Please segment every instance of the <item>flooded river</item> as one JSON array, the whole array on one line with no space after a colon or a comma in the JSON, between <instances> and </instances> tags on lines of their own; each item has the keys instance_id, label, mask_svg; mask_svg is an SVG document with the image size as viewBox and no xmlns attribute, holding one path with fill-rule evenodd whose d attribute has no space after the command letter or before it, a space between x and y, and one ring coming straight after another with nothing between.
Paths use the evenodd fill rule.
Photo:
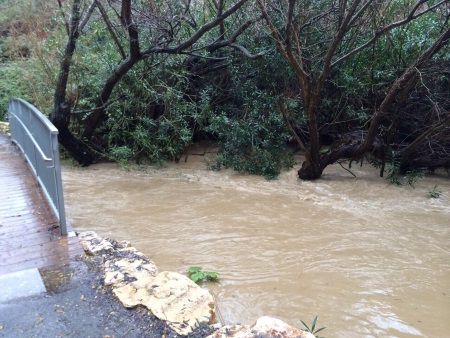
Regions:
<instances>
[{"instance_id":1,"label":"flooded river","mask_svg":"<svg viewBox=\"0 0 450 338\"><path fill-rule=\"evenodd\" d=\"M319 316L318 325L328 327L320 333L326 337L450 337L450 177L434 176L421 179L415 188L390 186L374 169L354 167L355 178L338 166L327 167L322 179L314 182L298 181L295 169L282 174L279 180L272 181L227 170L218 172L208 171L200 161L190 157L187 162L161 169L142 167L127 171L112 164L101 164L85 168L63 167L63 178L67 216L76 231L95 230L100 236L132 241L132 245L149 256L160 269L183 273L189 266L196 265L221 273L219 283L209 283L205 286L214 294L225 323L251 323L263 315L275 316L294 326L301 327L300 319L310 324L315 315ZM442 198L429 198L429 192L436 184Z\"/></svg>"}]
</instances>

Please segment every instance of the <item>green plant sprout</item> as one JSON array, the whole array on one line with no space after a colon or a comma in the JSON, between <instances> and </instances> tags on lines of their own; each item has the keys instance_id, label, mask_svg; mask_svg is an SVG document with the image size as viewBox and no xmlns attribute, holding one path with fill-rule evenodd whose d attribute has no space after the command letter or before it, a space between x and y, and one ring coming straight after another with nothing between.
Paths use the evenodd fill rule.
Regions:
<instances>
[{"instance_id":1,"label":"green plant sprout","mask_svg":"<svg viewBox=\"0 0 450 338\"><path fill-rule=\"evenodd\" d=\"M429 191L429 196L432 198L439 198L441 195L441 190L440 192L437 188L437 185L435 185L432 190Z\"/></svg>"},{"instance_id":2,"label":"green plant sprout","mask_svg":"<svg viewBox=\"0 0 450 338\"><path fill-rule=\"evenodd\" d=\"M306 323L301 320L300 320L303 325L304 325L305 329L305 331L311 333L317 338L322 338L316 335L316 334L321 331L325 329L327 327L322 327L317 329L315 328L318 317L319 316L315 316L311 325L311 327L309 327Z\"/></svg>"},{"instance_id":3,"label":"green plant sprout","mask_svg":"<svg viewBox=\"0 0 450 338\"><path fill-rule=\"evenodd\" d=\"M187 269L187 271L190 279L195 282L202 281L217 280L218 278L219 273L214 271L209 271L203 270L203 268L199 266L192 266Z\"/></svg>"}]
</instances>

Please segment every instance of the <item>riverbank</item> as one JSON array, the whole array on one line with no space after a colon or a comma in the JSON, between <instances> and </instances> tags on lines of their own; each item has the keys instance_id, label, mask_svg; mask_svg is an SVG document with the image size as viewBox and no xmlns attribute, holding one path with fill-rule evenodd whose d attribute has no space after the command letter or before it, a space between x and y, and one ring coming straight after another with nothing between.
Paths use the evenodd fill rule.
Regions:
<instances>
[{"instance_id":1,"label":"riverbank","mask_svg":"<svg viewBox=\"0 0 450 338\"><path fill-rule=\"evenodd\" d=\"M126 337L130 338L147 337L163 337L172 338L181 337L167 327L165 323L154 316L144 307L139 307L132 309L127 309L120 304L112 293L110 288L105 287L99 258L85 255L79 257L68 266L40 270L41 275L47 291L28 296L11 299L4 301L0 299L0 337ZM188 337L206 337L214 331L206 325L201 325ZM13 282L17 285L22 285L25 281L15 278Z\"/></svg>"},{"instance_id":2,"label":"riverbank","mask_svg":"<svg viewBox=\"0 0 450 338\"><path fill-rule=\"evenodd\" d=\"M185 276L172 272L163 271L159 273L155 264L125 241L119 242L112 239L104 239L91 231L77 235L86 253L78 255L67 265L60 267L42 268L34 274L24 271L0 276L0 337L155 337L174 338L178 337L219 338L229 337L252 338L260 337L301 338L314 338L312 334L290 326L280 320L269 317L261 317L253 325L232 325L224 326L217 330L217 324L213 325L214 321L214 303L213 298L206 289L200 287Z\"/></svg>"}]
</instances>

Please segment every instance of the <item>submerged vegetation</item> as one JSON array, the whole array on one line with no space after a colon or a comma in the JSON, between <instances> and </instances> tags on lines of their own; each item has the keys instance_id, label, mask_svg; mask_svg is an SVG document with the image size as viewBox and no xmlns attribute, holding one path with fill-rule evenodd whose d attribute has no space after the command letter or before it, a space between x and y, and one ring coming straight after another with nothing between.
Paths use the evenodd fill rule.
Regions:
<instances>
[{"instance_id":1,"label":"submerged vegetation","mask_svg":"<svg viewBox=\"0 0 450 338\"><path fill-rule=\"evenodd\" d=\"M189 1L73 0L69 1L5 0L0 5L0 120L4 119L8 100L16 95L28 100L49 116L60 131L60 141L70 155L82 165L88 165L102 158L123 162L131 161L161 163L168 160L178 162L190 144L204 140L216 142L219 146L218 157L207 165L214 170L224 167L272 178L295 164L293 154L301 150L306 157L299 171L300 179L318 179L326 166L343 159L358 160L367 156L392 183L400 184L405 180L412 185L421 171L450 167L450 34L448 0L415 1L411 0L387 1L362 0L344 1L295 1L277 0Z\"/></svg>"},{"instance_id":2,"label":"submerged vegetation","mask_svg":"<svg viewBox=\"0 0 450 338\"><path fill-rule=\"evenodd\" d=\"M202 281L214 281L218 279L219 273L212 271L203 270L203 268L199 266L192 266L187 269L187 271L190 279L195 282Z\"/></svg>"},{"instance_id":3,"label":"submerged vegetation","mask_svg":"<svg viewBox=\"0 0 450 338\"><path fill-rule=\"evenodd\" d=\"M441 196L441 191L439 190L438 189L436 184L429 192L429 196L432 198L440 198Z\"/></svg>"}]
</instances>

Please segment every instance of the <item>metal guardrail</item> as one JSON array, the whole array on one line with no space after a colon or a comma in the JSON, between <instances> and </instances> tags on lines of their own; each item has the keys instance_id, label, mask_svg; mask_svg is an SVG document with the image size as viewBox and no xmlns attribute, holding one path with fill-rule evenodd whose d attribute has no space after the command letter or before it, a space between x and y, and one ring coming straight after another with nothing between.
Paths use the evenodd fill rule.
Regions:
<instances>
[{"instance_id":1,"label":"metal guardrail","mask_svg":"<svg viewBox=\"0 0 450 338\"><path fill-rule=\"evenodd\" d=\"M29 103L19 98L14 98L9 102L8 109L8 115L10 126L11 140L19 146L27 160L43 191L50 205L53 212L59 221L59 227L61 235L67 235L67 230L62 185L58 144L58 130L39 110Z\"/></svg>"}]
</instances>

